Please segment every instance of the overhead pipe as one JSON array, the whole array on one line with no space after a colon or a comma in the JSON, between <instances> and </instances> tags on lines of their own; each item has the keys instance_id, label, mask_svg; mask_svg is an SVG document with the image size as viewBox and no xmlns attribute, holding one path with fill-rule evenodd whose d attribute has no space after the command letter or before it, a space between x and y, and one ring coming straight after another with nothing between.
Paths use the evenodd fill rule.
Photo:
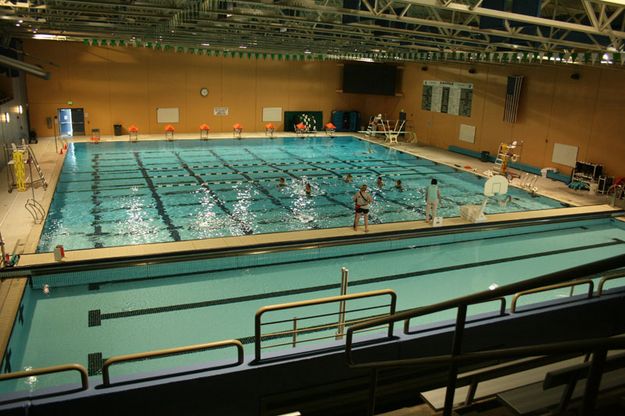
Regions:
<instances>
[{"instance_id":1,"label":"overhead pipe","mask_svg":"<svg viewBox=\"0 0 625 416\"><path fill-rule=\"evenodd\" d=\"M2 55L0 55L0 65L20 70L47 80L50 78L50 73L45 71L41 67L31 64L25 63L25 62Z\"/></svg>"}]
</instances>

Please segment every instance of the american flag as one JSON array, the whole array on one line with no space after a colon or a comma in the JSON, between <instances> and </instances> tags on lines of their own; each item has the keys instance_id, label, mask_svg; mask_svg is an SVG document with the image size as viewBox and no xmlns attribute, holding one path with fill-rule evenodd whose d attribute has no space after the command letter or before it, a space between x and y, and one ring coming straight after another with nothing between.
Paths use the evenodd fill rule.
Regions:
<instances>
[{"instance_id":1,"label":"american flag","mask_svg":"<svg viewBox=\"0 0 625 416\"><path fill-rule=\"evenodd\" d=\"M520 94L524 76L508 76L507 84L507 88L504 113L503 118L504 122L512 123L516 122L519 105Z\"/></svg>"}]
</instances>

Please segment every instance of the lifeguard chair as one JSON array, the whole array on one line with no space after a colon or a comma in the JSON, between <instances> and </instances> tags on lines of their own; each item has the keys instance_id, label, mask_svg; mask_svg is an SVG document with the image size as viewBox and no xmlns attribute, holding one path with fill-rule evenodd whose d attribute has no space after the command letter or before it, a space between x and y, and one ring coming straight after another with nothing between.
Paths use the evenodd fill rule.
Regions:
<instances>
[{"instance_id":1,"label":"lifeguard chair","mask_svg":"<svg viewBox=\"0 0 625 416\"><path fill-rule=\"evenodd\" d=\"M273 138L273 135L275 131L275 126L272 124L274 123L269 123L265 125L265 135Z\"/></svg>"},{"instance_id":2,"label":"lifeguard chair","mask_svg":"<svg viewBox=\"0 0 625 416\"><path fill-rule=\"evenodd\" d=\"M498 174L506 176L508 175L508 168L509 162L515 162L519 160L521 156L521 152L523 143L522 141L519 142L515 140L511 143L500 143L498 150L498 154L494 163L494 167L493 171Z\"/></svg>"},{"instance_id":3,"label":"lifeguard chair","mask_svg":"<svg viewBox=\"0 0 625 416\"><path fill-rule=\"evenodd\" d=\"M303 135L307 133L308 132L308 128L304 122L300 121L298 124L294 125L294 129L296 134Z\"/></svg>"},{"instance_id":4,"label":"lifeguard chair","mask_svg":"<svg viewBox=\"0 0 625 416\"><path fill-rule=\"evenodd\" d=\"M237 123L233 125L233 136L236 138L241 139L243 128L243 126L239 123Z\"/></svg>"},{"instance_id":5,"label":"lifeguard chair","mask_svg":"<svg viewBox=\"0 0 625 416\"><path fill-rule=\"evenodd\" d=\"M206 124L204 123L199 126L200 132L200 139L203 140L207 140L210 129L210 127Z\"/></svg>"},{"instance_id":6,"label":"lifeguard chair","mask_svg":"<svg viewBox=\"0 0 625 416\"><path fill-rule=\"evenodd\" d=\"M168 141L173 141L174 139L174 131L175 131L174 127L170 124L168 124L165 128L165 139Z\"/></svg>"},{"instance_id":7,"label":"lifeguard chair","mask_svg":"<svg viewBox=\"0 0 625 416\"><path fill-rule=\"evenodd\" d=\"M128 127L129 136L129 140L130 142L134 142L138 141L138 129L136 125L133 124Z\"/></svg>"},{"instance_id":8,"label":"lifeguard chair","mask_svg":"<svg viewBox=\"0 0 625 416\"><path fill-rule=\"evenodd\" d=\"M101 135L100 134L100 129L96 128L93 128L91 131L91 142L96 144L100 142Z\"/></svg>"},{"instance_id":9,"label":"lifeguard chair","mask_svg":"<svg viewBox=\"0 0 625 416\"><path fill-rule=\"evenodd\" d=\"M336 131L336 126L331 122L329 122L324 125L324 129L327 135L332 136Z\"/></svg>"}]
</instances>

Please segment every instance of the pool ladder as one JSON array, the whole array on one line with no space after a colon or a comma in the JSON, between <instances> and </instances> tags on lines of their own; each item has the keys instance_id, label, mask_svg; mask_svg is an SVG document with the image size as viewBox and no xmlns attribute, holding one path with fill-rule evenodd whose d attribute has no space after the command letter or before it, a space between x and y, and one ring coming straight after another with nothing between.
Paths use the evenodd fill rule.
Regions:
<instances>
[{"instance_id":1,"label":"pool ladder","mask_svg":"<svg viewBox=\"0 0 625 416\"><path fill-rule=\"evenodd\" d=\"M619 201L623 198L625 189L623 185L616 185L618 186L614 187L614 192L613 192L611 201L610 206L615 207L617 203L617 201Z\"/></svg>"}]
</instances>

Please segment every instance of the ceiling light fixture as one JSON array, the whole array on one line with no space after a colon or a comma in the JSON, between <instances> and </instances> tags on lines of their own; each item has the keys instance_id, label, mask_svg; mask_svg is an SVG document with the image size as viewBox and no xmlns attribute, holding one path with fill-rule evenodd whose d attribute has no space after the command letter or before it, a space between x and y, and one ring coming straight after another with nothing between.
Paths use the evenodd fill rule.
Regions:
<instances>
[{"instance_id":1,"label":"ceiling light fixture","mask_svg":"<svg viewBox=\"0 0 625 416\"><path fill-rule=\"evenodd\" d=\"M43 40L52 40L65 41L67 40L66 36L53 35L49 34L34 34L33 37L34 39Z\"/></svg>"},{"instance_id":2,"label":"ceiling light fixture","mask_svg":"<svg viewBox=\"0 0 625 416\"><path fill-rule=\"evenodd\" d=\"M600 0L601 3L603 3L615 5L625 6L625 0Z\"/></svg>"}]
</instances>

